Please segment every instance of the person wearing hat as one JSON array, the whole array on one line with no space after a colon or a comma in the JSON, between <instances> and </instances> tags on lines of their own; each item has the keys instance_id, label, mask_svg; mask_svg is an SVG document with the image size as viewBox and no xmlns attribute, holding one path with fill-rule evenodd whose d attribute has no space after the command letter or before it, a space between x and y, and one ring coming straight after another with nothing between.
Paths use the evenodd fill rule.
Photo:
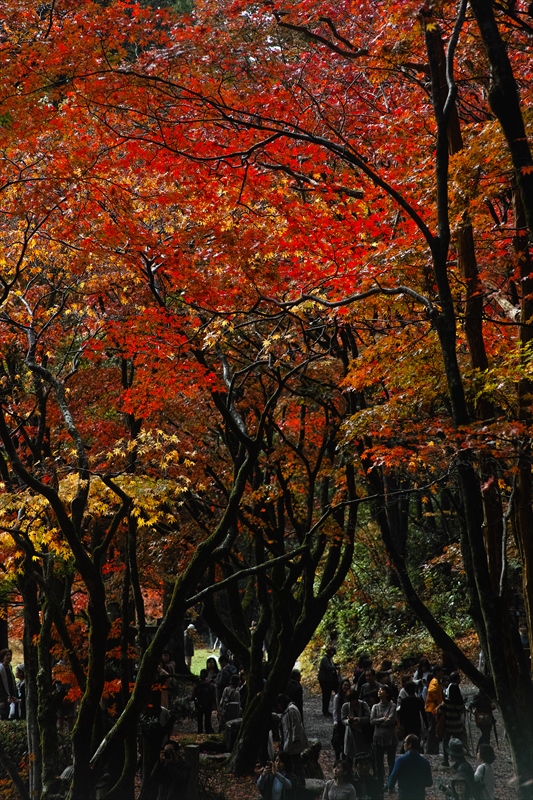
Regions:
<instances>
[{"instance_id":1,"label":"person wearing hat","mask_svg":"<svg viewBox=\"0 0 533 800\"><path fill-rule=\"evenodd\" d=\"M398 794L399 800L425 800L425 789L433 784L430 762L420 754L420 738L414 734L408 734L403 742L405 754L398 757L388 780L388 791L393 793L396 783L398 783Z\"/></svg>"},{"instance_id":2,"label":"person wearing hat","mask_svg":"<svg viewBox=\"0 0 533 800\"><path fill-rule=\"evenodd\" d=\"M450 787L452 800L472 800L472 796L467 781L463 778L458 778L451 781Z\"/></svg>"},{"instance_id":3,"label":"person wearing hat","mask_svg":"<svg viewBox=\"0 0 533 800\"><path fill-rule=\"evenodd\" d=\"M370 800L382 800L383 796L383 787L374 776L371 775L372 757L369 752L360 752L355 754L353 761L354 778L352 780L356 793L357 800L361 800L366 797Z\"/></svg>"},{"instance_id":4,"label":"person wearing hat","mask_svg":"<svg viewBox=\"0 0 533 800\"><path fill-rule=\"evenodd\" d=\"M478 788L475 781L474 771L471 765L464 757L469 753L460 739L453 737L449 741L447 747L447 752L451 758L452 764L452 768L455 774L454 777L457 780L463 778L467 783L470 796L476 800L478 795Z\"/></svg>"},{"instance_id":5,"label":"person wearing hat","mask_svg":"<svg viewBox=\"0 0 533 800\"><path fill-rule=\"evenodd\" d=\"M328 646L320 662L318 674L318 680L321 688L322 696L322 713L326 716L332 716L329 710L329 706L332 695L338 691L339 677L338 670L333 658L336 653L335 647Z\"/></svg>"}]
</instances>

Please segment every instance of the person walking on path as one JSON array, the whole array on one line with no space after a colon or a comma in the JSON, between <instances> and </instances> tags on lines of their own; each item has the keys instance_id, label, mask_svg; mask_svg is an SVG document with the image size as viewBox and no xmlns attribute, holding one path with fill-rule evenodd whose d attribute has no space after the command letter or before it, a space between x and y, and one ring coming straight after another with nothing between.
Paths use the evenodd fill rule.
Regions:
<instances>
[{"instance_id":1,"label":"person walking on path","mask_svg":"<svg viewBox=\"0 0 533 800\"><path fill-rule=\"evenodd\" d=\"M334 766L334 778L326 782L322 798L322 800L356 800L356 794L354 786L350 781L350 768L347 762L342 760L337 760Z\"/></svg>"},{"instance_id":2,"label":"person walking on path","mask_svg":"<svg viewBox=\"0 0 533 800\"><path fill-rule=\"evenodd\" d=\"M396 751L398 742L396 730L397 715L395 702L391 700L389 686L382 685L378 692L379 702L374 705L371 710L370 723L374 730L373 742L376 776L382 787L384 783L384 757L387 756L389 775L394 767Z\"/></svg>"},{"instance_id":3,"label":"person walking on path","mask_svg":"<svg viewBox=\"0 0 533 800\"><path fill-rule=\"evenodd\" d=\"M430 762L420 754L420 738L412 733L405 737L403 744L405 754L398 757L388 780L388 791L392 793L398 783L398 800L425 800L425 790L433 785Z\"/></svg>"},{"instance_id":4,"label":"person walking on path","mask_svg":"<svg viewBox=\"0 0 533 800\"><path fill-rule=\"evenodd\" d=\"M336 649L330 645L326 650L320 662L318 674L318 679L322 694L322 713L326 716L331 716L329 709L329 705L332 694L336 693L338 689L339 678L338 669L333 658L336 653Z\"/></svg>"}]
</instances>

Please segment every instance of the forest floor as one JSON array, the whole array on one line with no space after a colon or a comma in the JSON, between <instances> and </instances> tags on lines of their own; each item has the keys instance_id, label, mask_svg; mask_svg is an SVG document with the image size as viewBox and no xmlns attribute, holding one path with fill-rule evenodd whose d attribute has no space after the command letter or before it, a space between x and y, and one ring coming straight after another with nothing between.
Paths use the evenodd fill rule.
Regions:
<instances>
[{"instance_id":1,"label":"forest floor","mask_svg":"<svg viewBox=\"0 0 533 800\"><path fill-rule=\"evenodd\" d=\"M319 740L322 745L319 760L326 780L330 779L333 773L334 753L331 745L332 725L331 717L323 716L321 710L321 698L314 688L304 687L304 722L307 734L310 739ZM203 769L202 773L210 794L221 793L228 800L253 800L260 797L255 785L256 778L235 778L226 774L220 769L207 770ZM496 746L493 733L490 739L496 754L496 760L493 766L495 777L495 797L499 800L516 800L517 794L509 748L501 725L497 723L499 742ZM440 754L426 756L431 764L433 779L433 787L426 792L426 800L444 800L445 796L443 791L439 789L440 784L448 785L453 777L453 769L442 766L442 744ZM469 714L467 724L469 750L474 753L479 734ZM195 732L195 721L183 721L178 724L178 737ZM461 687L465 696L473 694L474 688L463 685ZM475 770L478 764L474 754L466 758Z\"/></svg>"}]
</instances>

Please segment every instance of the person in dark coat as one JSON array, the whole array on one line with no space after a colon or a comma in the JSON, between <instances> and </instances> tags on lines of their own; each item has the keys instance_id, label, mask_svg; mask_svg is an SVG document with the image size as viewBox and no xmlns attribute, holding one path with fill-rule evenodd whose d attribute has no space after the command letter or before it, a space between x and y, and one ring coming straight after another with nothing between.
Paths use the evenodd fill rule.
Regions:
<instances>
[{"instance_id":1,"label":"person in dark coat","mask_svg":"<svg viewBox=\"0 0 533 800\"><path fill-rule=\"evenodd\" d=\"M20 702L13 673L11 666L12 651L7 648L0 651L0 719L5 720L16 718L16 709ZM15 709L15 714L10 714L12 705Z\"/></svg>"},{"instance_id":2,"label":"person in dark coat","mask_svg":"<svg viewBox=\"0 0 533 800\"><path fill-rule=\"evenodd\" d=\"M336 649L330 645L326 650L320 662L318 674L318 680L321 688L322 696L322 713L326 716L331 716L329 709L329 705L332 695L338 691L339 676L337 666L334 661L333 658L336 653Z\"/></svg>"},{"instance_id":3,"label":"person in dark coat","mask_svg":"<svg viewBox=\"0 0 533 800\"><path fill-rule=\"evenodd\" d=\"M215 679L215 683L217 696L217 703L220 703L224 689L229 686L232 675L236 674L236 668L228 661L227 657L221 655L219 658L219 665L220 669Z\"/></svg>"},{"instance_id":4,"label":"person in dark coat","mask_svg":"<svg viewBox=\"0 0 533 800\"><path fill-rule=\"evenodd\" d=\"M398 710L398 719L403 732L404 738L411 734L417 736L421 741L425 720L425 715L424 702L421 696L416 693L416 686L414 682L410 681L405 684L404 688L406 695L402 700Z\"/></svg>"},{"instance_id":5,"label":"person in dark coat","mask_svg":"<svg viewBox=\"0 0 533 800\"><path fill-rule=\"evenodd\" d=\"M209 734L213 733L212 720L212 713L216 707L216 691L214 683L209 678L209 674L206 668L200 671L200 679L193 689L192 696L194 703L198 729L198 733L203 734L205 725L205 733Z\"/></svg>"}]
</instances>

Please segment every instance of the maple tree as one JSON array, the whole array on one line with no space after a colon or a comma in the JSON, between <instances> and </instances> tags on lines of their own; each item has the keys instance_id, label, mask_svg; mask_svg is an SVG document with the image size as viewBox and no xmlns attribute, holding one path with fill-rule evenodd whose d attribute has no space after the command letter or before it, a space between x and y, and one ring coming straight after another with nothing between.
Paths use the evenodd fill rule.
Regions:
<instances>
[{"instance_id":1,"label":"maple tree","mask_svg":"<svg viewBox=\"0 0 533 800\"><path fill-rule=\"evenodd\" d=\"M527 139L531 102L527 73L531 34L528 4L376 2L311 2L198 4L190 18L127 4L55 3L37 13L23 3L6 7L2 48L2 386L2 515L7 568L15 573L26 607L26 639L30 676L42 675L29 697L33 797L52 783L55 772L51 644L60 638L82 700L74 734L73 798L87 797L109 749L124 746L124 771L110 797L131 794L135 766L133 728L151 683L160 648L183 617L188 603L210 580L251 565L253 577L227 583L233 630L221 612L217 623L256 675L260 637L268 629L280 639L272 654L275 677L262 698L246 710L244 729L271 698L314 623L288 648L290 629L275 608L282 598L298 607L298 568L304 585L343 580L360 500L369 505L411 607L457 664L499 704L524 798L531 793L533 687L510 608L508 542L512 534L520 551L523 603L532 638L530 401L532 161ZM481 675L419 599L408 558L414 506L445 503L461 539L471 610L492 675ZM144 552L165 560L163 536L177 562L173 597L153 642L146 648L141 569ZM107 600L121 590L121 711L103 746L99 704L105 687ZM127 675L129 592L135 599L143 661L131 696ZM260 615L259 632L250 638L237 603L248 590ZM240 772L251 764L241 736L232 765ZM274 556L288 557L269 573L257 568ZM72 609L74 587L84 600Z\"/></svg>"}]
</instances>

